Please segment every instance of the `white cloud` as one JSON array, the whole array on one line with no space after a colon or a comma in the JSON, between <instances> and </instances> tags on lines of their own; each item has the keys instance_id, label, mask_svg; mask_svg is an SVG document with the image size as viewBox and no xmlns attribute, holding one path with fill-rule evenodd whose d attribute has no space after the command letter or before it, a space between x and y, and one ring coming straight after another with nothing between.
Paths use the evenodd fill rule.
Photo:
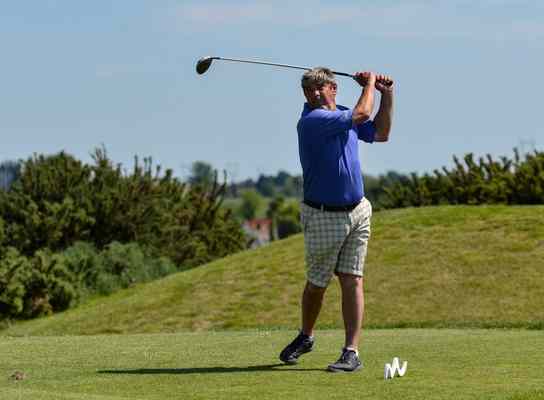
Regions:
<instances>
[{"instance_id":1,"label":"white cloud","mask_svg":"<svg viewBox=\"0 0 544 400\"><path fill-rule=\"evenodd\" d=\"M271 24L308 26L342 22L352 22L370 13L363 8L355 6L326 6L313 2L305 2L291 3L277 2L273 4L268 2L256 2L249 4L236 3L226 4L205 4L183 5L178 7L175 12L179 22L186 24L204 24L210 27L230 24L257 24L266 23Z\"/></svg>"},{"instance_id":2,"label":"white cloud","mask_svg":"<svg viewBox=\"0 0 544 400\"><path fill-rule=\"evenodd\" d=\"M259 4L237 5L233 4L229 5L213 5L199 4L197 5L185 5L178 8L175 14L184 22L202 24L206 24L212 26L219 24L238 23L246 21L256 22L268 20L274 11L272 7L265 4Z\"/></svg>"},{"instance_id":3,"label":"white cloud","mask_svg":"<svg viewBox=\"0 0 544 400\"><path fill-rule=\"evenodd\" d=\"M511 27L511 31L519 35L523 35L528 39L544 39L544 24L539 22L531 21L514 21Z\"/></svg>"},{"instance_id":4,"label":"white cloud","mask_svg":"<svg viewBox=\"0 0 544 400\"><path fill-rule=\"evenodd\" d=\"M469 3L465 1L439 2L426 2L416 1L387 5L366 5L344 4L332 5L315 1L303 0L295 2L280 1L271 2L255 1L251 3L237 3L223 4L209 3L187 4L177 7L175 11L176 23L185 30L212 31L220 27L234 27L242 29L246 26L254 26L262 29L271 28L306 29L316 27L330 28L332 32L337 27L347 27L366 36L397 38L437 38L458 37L488 40L527 39L542 38L544 30L544 21L534 21L535 16L529 12L511 17L504 7L516 4L511 2L495 2Z\"/></svg>"}]
</instances>

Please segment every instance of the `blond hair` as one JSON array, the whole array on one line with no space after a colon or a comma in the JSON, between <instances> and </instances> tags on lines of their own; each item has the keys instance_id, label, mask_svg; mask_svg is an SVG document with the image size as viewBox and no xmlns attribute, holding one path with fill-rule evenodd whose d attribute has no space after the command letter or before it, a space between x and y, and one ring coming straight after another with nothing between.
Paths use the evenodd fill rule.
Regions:
<instances>
[{"instance_id":1,"label":"blond hair","mask_svg":"<svg viewBox=\"0 0 544 400\"><path fill-rule=\"evenodd\" d=\"M325 67L316 67L304 73L301 80L301 84L302 88L307 88L320 87L326 84L330 84L337 85L334 76L331 70Z\"/></svg>"}]
</instances>

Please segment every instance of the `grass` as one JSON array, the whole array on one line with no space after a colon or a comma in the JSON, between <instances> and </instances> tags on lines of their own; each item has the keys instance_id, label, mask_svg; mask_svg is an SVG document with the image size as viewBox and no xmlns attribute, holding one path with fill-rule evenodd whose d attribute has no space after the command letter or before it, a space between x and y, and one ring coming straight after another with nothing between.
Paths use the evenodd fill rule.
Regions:
<instances>
[{"instance_id":1,"label":"grass","mask_svg":"<svg viewBox=\"0 0 544 400\"><path fill-rule=\"evenodd\" d=\"M294 335L295 331L214 332L167 334L0 338L0 399L5 400L33 399L38 400L76 400L259 399L343 399L356 398L373 399L400 398L404 400L465 399L544 400L544 384L540 370L544 362L544 335L539 331L505 330L398 329L394 330L368 330L364 332L362 356L365 364L363 370L353 374L335 374L324 371L326 365L337 359L344 332L337 330L318 331L315 350L304 356L297 366L280 365L276 355ZM390 381L383 381L383 368L395 355L409 362L406 376ZM8 378L15 371L24 372L25 379L17 381Z\"/></svg>"},{"instance_id":2,"label":"grass","mask_svg":"<svg viewBox=\"0 0 544 400\"><path fill-rule=\"evenodd\" d=\"M373 216L373 230L365 271L366 328L429 327L453 328L476 327L485 328L502 327L544 329L544 206L509 207L505 206L474 207L466 206L446 206L378 212ZM139 285L107 297L97 298L82 306L54 316L16 324L2 331L0 335L88 335L110 333L170 333L184 331L298 328L300 295L305 281L303 238L298 235L263 248L239 253L189 271L185 271L148 284ZM335 280L327 292L318 328L342 328L338 285Z\"/></svg>"},{"instance_id":3,"label":"grass","mask_svg":"<svg viewBox=\"0 0 544 400\"><path fill-rule=\"evenodd\" d=\"M96 298L78 308L46 318L17 323L0 332L0 400L73 400L254 399L327 399L364 398L516 400L543 400L544 324L544 207L487 207L450 206L376 212L365 272L366 309L361 351L366 367L356 374L333 374L325 372L326 365L338 357L343 338L338 285L334 281L327 293L316 336L316 348L295 366L280 365L276 355L294 336L299 325L299 300L304 281L304 248L301 234L257 250L246 251L151 283L138 285L110 296ZM395 355L409 362L407 376L384 382L383 368ZM16 370L25 374L21 381L10 378Z\"/></svg>"}]
</instances>

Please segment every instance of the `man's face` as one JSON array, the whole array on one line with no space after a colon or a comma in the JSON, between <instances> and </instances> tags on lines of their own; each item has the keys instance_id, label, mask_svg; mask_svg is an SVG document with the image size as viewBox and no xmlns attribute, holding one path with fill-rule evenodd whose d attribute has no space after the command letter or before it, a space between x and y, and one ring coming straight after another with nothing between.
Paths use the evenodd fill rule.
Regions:
<instances>
[{"instance_id":1,"label":"man's face","mask_svg":"<svg viewBox=\"0 0 544 400\"><path fill-rule=\"evenodd\" d=\"M304 88L304 93L308 103L311 107L315 108L319 108L325 106L333 106L336 104L335 101L337 87L336 84L327 83L321 86L317 86L306 88Z\"/></svg>"}]
</instances>

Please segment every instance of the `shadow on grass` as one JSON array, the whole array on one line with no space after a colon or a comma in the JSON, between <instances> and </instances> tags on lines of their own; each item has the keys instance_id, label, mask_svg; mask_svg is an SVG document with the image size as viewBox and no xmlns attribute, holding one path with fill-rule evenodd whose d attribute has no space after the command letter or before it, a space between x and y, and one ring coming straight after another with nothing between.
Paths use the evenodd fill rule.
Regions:
<instances>
[{"instance_id":1,"label":"shadow on grass","mask_svg":"<svg viewBox=\"0 0 544 400\"><path fill-rule=\"evenodd\" d=\"M226 373L249 372L271 372L294 371L325 371L325 369L291 368L287 365L283 364L272 364L268 365L260 365L244 367L213 367L162 369L130 369L108 370L100 370L96 373L103 374L135 374L139 375L156 374L192 374L215 373Z\"/></svg>"}]
</instances>

